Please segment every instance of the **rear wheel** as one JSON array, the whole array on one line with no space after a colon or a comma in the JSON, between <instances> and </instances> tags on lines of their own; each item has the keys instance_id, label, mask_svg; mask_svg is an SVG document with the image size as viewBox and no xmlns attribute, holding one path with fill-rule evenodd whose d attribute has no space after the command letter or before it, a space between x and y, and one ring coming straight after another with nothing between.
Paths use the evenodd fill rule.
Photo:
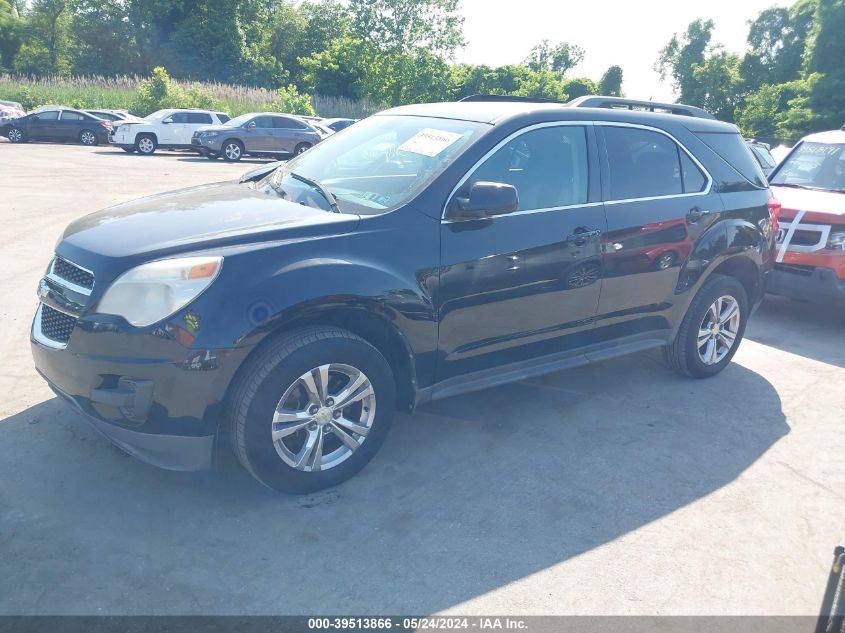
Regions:
<instances>
[{"instance_id":1,"label":"rear wheel","mask_svg":"<svg viewBox=\"0 0 845 633\"><path fill-rule=\"evenodd\" d=\"M229 422L233 446L239 461L257 480L274 489L294 493L307 493L339 484L354 475L366 465L381 446L391 425L395 404L395 387L392 372L383 356L363 339L347 331L332 327L312 327L295 330L271 342L247 364L238 376L229 407Z\"/></svg>"},{"instance_id":2,"label":"rear wheel","mask_svg":"<svg viewBox=\"0 0 845 633\"><path fill-rule=\"evenodd\" d=\"M22 143L27 141L26 137L24 132L22 128L16 127L10 127L7 137L11 143Z\"/></svg>"},{"instance_id":3,"label":"rear wheel","mask_svg":"<svg viewBox=\"0 0 845 633\"><path fill-rule=\"evenodd\" d=\"M714 274L702 287L690 305L675 339L666 349L666 358L671 367L682 374L698 378L710 377L722 371L731 361L743 337L750 310L745 289L736 278Z\"/></svg>"},{"instance_id":4,"label":"rear wheel","mask_svg":"<svg viewBox=\"0 0 845 633\"><path fill-rule=\"evenodd\" d=\"M96 134L90 130L86 129L81 131L78 138L81 144L89 146L93 146L98 144L98 138Z\"/></svg>"},{"instance_id":5,"label":"rear wheel","mask_svg":"<svg viewBox=\"0 0 845 633\"><path fill-rule=\"evenodd\" d=\"M310 148L312 144L306 143L299 143L299 144L295 146L294 153L294 155L298 155L304 152Z\"/></svg>"},{"instance_id":6,"label":"rear wheel","mask_svg":"<svg viewBox=\"0 0 845 633\"><path fill-rule=\"evenodd\" d=\"M240 160L243 154L244 147L238 140L229 140L224 143L221 150L221 154L225 161L230 162L236 162Z\"/></svg>"},{"instance_id":7,"label":"rear wheel","mask_svg":"<svg viewBox=\"0 0 845 633\"><path fill-rule=\"evenodd\" d=\"M147 134L143 134L138 137L136 141L135 148L141 155L151 155L155 152L157 145L155 138L151 135Z\"/></svg>"}]
</instances>

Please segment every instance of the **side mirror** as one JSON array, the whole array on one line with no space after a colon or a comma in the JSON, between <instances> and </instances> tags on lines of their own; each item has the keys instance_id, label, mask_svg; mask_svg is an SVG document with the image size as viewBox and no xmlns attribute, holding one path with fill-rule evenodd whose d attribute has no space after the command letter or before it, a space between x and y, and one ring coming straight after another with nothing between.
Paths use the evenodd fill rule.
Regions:
<instances>
[{"instance_id":1,"label":"side mirror","mask_svg":"<svg viewBox=\"0 0 845 633\"><path fill-rule=\"evenodd\" d=\"M162 124L169 124L173 123L173 119L171 118L167 118L162 121Z\"/></svg>"},{"instance_id":2,"label":"side mirror","mask_svg":"<svg viewBox=\"0 0 845 633\"><path fill-rule=\"evenodd\" d=\"M514 186L503 183L481 181L474 184L470 190L468 197L455 197L450 207L449 219L460 220L470 220L512 213L518 209L518 192Z\"/></svg>"},{"instance_id":3,"label":"side mirror","mask_svg":"<svg viewBox=\"0 0 845 633\"><path fill-rule=\"evenodd\" d=\"M257 125L255 121L251 121L245 125L245 129L250 130L254 129Z\"/></svg>"}]
</instances>

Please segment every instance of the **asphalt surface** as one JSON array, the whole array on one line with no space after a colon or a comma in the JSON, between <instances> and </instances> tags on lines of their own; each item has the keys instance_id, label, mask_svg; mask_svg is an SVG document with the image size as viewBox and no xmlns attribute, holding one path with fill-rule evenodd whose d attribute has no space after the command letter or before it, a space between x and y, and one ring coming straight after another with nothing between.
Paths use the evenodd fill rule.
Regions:
<instances>
[{"instance_id":1,"label":"asphalt surface","mask_svg":"<svg viewBox=\"0 0 845 633\"><path fill-rule=\"evenodd\" d=\"M119 201L189 185L236 177L257 161L231 165L168 151L146 158L106 148L45 145L14 146L0 140L0 259L0 323L0 614L338 614L447 612L473 614L814 614L818 609L834 545L845 537L845 311L769 299L755 316L733 365L716 378L701 382L680 378L665 368L658 353L646 353L435 403L413 415L400 415L382 451L358 477L336 489L303 498L269 493L237 469L194 474L160 471L120 453L51 393L33 369L28 339L37 285L64 226L78 216Z\"/></svg>"}]
</instances>

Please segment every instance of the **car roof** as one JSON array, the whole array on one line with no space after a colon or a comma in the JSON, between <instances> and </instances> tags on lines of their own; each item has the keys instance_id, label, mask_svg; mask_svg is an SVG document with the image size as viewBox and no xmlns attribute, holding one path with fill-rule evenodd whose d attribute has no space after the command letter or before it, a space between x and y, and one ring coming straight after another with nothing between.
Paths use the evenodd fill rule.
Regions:
<instances>
[{"instance_id":1,"label":"car roof","mask_svg":"<svg viewBox=\"0 0 845 633\"><path fill-rule=\"evenodd\" d=\"M384 115L421 116L470 121L494 125L498 125L519 118L535 118L539 120L624 122L643 125L680 124L695 132L738 133L735 125L711 119L643 111L610 108L571 107L564 104L518 101L465 101L410 105L391 108L376 115Z\"/></svg>"},{"instance_id":2,"label":"car roof","mask_svg":"<svg viewBox=\"0 0 845 633\"><path fill-rule=\"evenodd\" d=\"M821 143L845 143L845 131L841 130L830 130L832 131L827 131L811 134L803 138L802 141L805 141Z\"/></svg>"}]
</instances>

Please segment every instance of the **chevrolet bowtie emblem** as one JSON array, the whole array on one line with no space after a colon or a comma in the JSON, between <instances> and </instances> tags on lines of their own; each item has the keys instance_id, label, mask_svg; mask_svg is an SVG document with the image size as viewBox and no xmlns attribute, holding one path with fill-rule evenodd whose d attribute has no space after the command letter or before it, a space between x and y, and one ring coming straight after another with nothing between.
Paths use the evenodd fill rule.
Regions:
<instances>
[{"instance_id":1,"label":"chevrolet bowtie emblem","mask_svg":"<svg viewBox=\"0 0 845 633\"><path fill-rule=\"evenodd\" d=\"M39 285L37 292L39 299L43 299L46 298L50 291L50 289L46 282L42 279Z\"/></svg>"}]
</instances>

